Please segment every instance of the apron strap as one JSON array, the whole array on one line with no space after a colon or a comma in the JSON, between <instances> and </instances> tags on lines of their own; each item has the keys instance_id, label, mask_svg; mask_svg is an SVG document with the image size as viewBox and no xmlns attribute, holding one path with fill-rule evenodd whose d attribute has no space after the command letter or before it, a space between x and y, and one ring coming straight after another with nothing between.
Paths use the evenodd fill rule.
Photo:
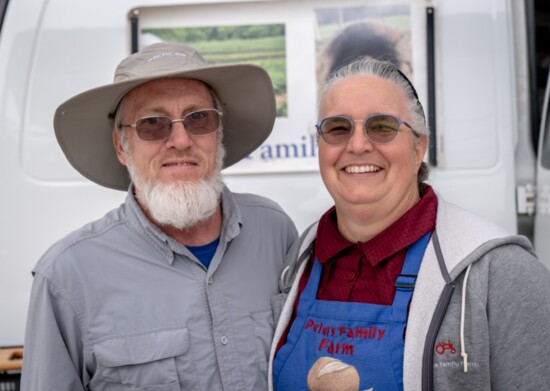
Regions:
<instances>
[{"instance_id":1,"label":"apron strap","mask_svg":"<svg viewBox=\"0 0 550 391\"><path fill-rule=\"evenodd\" d=\"M398 318L404 319L406 318L408 306L413 293L419 269L427 246L431 236L431 232L428 232L416 242L409 246L403 267L401 273L396 279L395 284L396 292L393 303L394 311L394 315Z\"/></svg>"}]
</instances>

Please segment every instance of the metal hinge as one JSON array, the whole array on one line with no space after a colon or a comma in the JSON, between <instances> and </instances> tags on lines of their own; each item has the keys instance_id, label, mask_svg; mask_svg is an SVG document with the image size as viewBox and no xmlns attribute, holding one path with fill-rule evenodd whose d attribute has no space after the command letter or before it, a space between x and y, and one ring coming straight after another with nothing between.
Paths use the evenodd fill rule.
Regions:
<instances>
[{"instance_id":1,"label":"metal hinge","mask_svg":"<svg viewBox=\"0 0 550 391\"><path fill-rule=\"evenodd\" d=\"M517 186L517 213L523 215L533 216L535 214L536 206L536 187L532 184L525 184L527 185Z\"/></svg>"}]
</instances>

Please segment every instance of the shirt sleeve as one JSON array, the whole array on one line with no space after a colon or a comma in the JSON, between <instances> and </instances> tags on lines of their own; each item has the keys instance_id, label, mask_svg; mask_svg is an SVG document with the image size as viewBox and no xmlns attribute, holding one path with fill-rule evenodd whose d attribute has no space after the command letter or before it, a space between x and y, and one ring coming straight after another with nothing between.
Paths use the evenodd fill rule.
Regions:
<instances>
[{"instance_id":1,"label":"shirt sleeve","mask_svg":"<svg viewBox=\"0 0 550 391\"><path fill-rule=\"evenodd\" d=\"M76 314L69 301L54 285L40 274L35 274L32 288L26 329L21 384L21 391L44 391L48 390L65 391L84 391L87 380L84 371L83 347L81 331Z\"/></svg>"},{"instance_id":2,"label":"shirt sleeve","mask_svg":"<svg viewBox=\"0 0 550 391\"><path fill-rule=\"evenodd\" d=\"M531 254L516 246L507 246L499 258L498 262L492 263L489 273L488 317L491 346L491 388L497 390L511 389L534 390L548 389L550 382L550 355L548 345L550 338L550 272Z\"/></svg>"}]
</instances>

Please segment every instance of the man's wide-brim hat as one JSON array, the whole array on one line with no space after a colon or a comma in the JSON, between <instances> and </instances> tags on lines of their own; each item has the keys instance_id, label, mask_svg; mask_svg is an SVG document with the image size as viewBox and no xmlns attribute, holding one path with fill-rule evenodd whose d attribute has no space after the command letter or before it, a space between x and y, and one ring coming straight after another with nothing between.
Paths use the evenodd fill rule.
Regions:
<instances>
[{"instance_id":1,"label":"man's wide-brim hat","mask_svg":"<svg viewBox=\"0 0 550 391\"><path fill-rule=\"evenodd\" d=\"M226 150L226 154L223 167L228 167L247 156L264 142L271 132L276 117L275 100L271 79L265 70L257 66L247 64L215 66L209 66L199 53L189 46L173 43L155 43L124 59L117 67L113 83L89 90L73 97L60 105L55 112L54 121L55 133L60 146L71 165L85 177L105 187L127 191L130 181L126 167L119 163L112 141L113 117L121 100L129 91L142 84L155 79L175 77L189 78L202 81L211 87L222 102L223 118L223 143Z\"/></svg>"}]
</instances>

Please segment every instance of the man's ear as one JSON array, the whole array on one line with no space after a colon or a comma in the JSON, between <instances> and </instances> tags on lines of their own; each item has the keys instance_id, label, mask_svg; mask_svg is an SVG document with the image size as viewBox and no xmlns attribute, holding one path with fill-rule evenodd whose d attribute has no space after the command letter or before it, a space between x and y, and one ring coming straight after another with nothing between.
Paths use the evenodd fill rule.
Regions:
<instances>
[{"instance_id":1,"label":"man's ear","mask_svg":"<svg viewBox=\"0 0 550 391\"><path fill-rule=\"evenodd\" d=\"M121 164L126 166L126 152L120 140L121 136L120 132L114 131L112 133L114 147L119 161Z\"/></svg>"}]
</instances>

